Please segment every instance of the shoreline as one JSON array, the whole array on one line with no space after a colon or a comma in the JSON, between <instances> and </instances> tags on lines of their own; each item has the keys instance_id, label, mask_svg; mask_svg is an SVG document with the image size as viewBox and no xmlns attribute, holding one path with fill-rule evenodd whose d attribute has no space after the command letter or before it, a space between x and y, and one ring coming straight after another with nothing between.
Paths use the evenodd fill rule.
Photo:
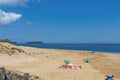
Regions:
<instances>
[{"instance_id":1,"label":"shoreline","mask_svg":"<svg viewBox=\"0 0 120 80\"><path fill-rule=\"evenodd\" d=\"M41 48L28 46L19 46L17 47L22 47L33 48L40 49L53 50L58 50L71 51L75 51L88 52L90 53L92 54L99 53L112 54L120 54L120 51L119 53L117 52L108 52L104 51L106 52L102 51L104 52L100 51L93 51L94 53L92 53L90 52L93 52L90 50L91 51L87 50L79 50L67 49L62 49L50 48ZM16 44L15 46L17 46Z\"/></svg>"}]
</instances>

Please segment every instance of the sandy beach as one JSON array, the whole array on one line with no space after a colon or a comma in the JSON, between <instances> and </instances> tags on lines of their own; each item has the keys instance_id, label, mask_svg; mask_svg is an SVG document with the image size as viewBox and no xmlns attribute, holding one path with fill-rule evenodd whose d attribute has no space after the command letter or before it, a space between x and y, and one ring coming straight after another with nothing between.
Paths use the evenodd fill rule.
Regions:
<instances>
[{"instance_id":1,"label":"sandy beach","mask_svg":"<svg viewBox=\"0 0 120 80\"><path fill-rule=\"evenodd\" d=\"M29 73L32 75L36 75L40 77L41 80L103 80L105 79L105 75L109 74L113 74L115 76L115 80L120 80L120 54L99 53L90 54L92 53L85 51L61 50L53 49L44 49L34 48L30 47L16 46L6 43L0 43L0 65L5 67L9 70L17 70L22 72ZM82 66L82 69L78 70L66 69L60 69L59 67L64 64L63 60L65 59L67 59L71 60L72 64L80 66ZM89 63L85 63L84 61L85 57L89 57L90 58L90 62Z\"/></svg>"}]
</instances>

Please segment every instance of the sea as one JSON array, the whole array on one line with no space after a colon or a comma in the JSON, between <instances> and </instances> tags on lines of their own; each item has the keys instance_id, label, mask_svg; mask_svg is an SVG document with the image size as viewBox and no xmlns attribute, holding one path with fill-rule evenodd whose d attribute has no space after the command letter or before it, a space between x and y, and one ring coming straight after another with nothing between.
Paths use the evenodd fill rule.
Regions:
<instances>
[{"instance_id":1,"label":"sea","mask_svg":"<svg viewBox=\"0 0 120 80\"><path fill-rule=\"evenodd\" d=\"M18 46L24 46L31 47L40 48L55 49L60 49L64 50L62 49L67 50L79 50L86 51L99 52L112 53L116 53L120 54L120 44L78 44L80 43L76 44L72 44L74 43L69 44L65 44L64 42L64 44L58 43L48 43L44 44L15 44Z\"/></svg>"}]
</instances>

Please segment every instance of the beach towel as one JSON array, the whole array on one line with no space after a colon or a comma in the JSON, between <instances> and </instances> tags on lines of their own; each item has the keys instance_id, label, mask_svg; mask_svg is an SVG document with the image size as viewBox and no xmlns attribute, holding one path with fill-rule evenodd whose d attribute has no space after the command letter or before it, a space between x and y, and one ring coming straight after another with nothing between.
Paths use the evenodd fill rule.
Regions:
<instances>
[{"instance_id":1,"label":"beach towel","mask_svg":"<svg viewBox=\"0 0 120 80\"><path fill-rule=\"evenodd\" d=\"M71 66L71 69L76 70L80 70L81 68L81 66Z\"/></svg>"},{"instance_id":2,"label":"beach towel","mask_svg":"<svg viewBox=\"0 0 120 80\"><path fill-rule=\"evenodd\" d=\"M61 68L66 69L79 70L83 67L79 66L73 65L61 65L60 69Z\"/></svg>"}]
</instances>

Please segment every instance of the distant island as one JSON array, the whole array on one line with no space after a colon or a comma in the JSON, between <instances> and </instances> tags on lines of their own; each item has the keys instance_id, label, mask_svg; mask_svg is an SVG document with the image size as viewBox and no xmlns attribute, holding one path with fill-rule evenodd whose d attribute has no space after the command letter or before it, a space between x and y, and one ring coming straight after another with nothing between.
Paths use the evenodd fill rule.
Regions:
<instances>
[{"instance_id":1,"label":"distant island","mask_svg":"<svg viewBox=\"0 0 120 80\"><path fill-rule=\"evenodd\" d=\"M0 39L0 42L4 42L14 44L16 44L16 42L14 42L8 39Z\"/></svg>"},{"instance_id":2,"label":"distant island","mask_svg":"<svg viewBox=\"0 0 120 80\"><path fill-rule=\"evenodd\" d=\"M43 44L43 42L41 41L28 41L30 42L26 42L26 44Z\"/></svg>"}]
</instances>

